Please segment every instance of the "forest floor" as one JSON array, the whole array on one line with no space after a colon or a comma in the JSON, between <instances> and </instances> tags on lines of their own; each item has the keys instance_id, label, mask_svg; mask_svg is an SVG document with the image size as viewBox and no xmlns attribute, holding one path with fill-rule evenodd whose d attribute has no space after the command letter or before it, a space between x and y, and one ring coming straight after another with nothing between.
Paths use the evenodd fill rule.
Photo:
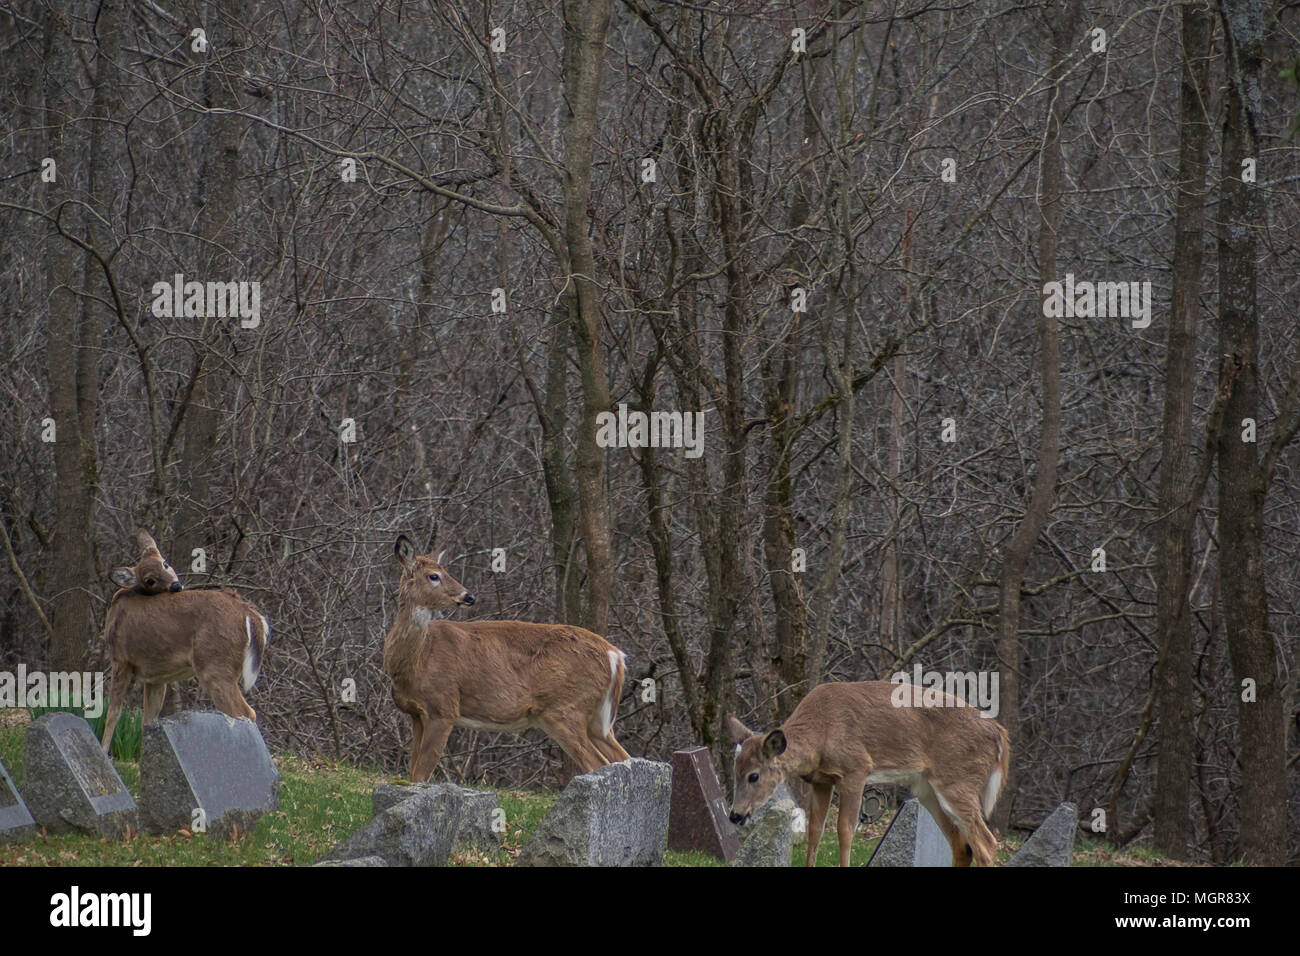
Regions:
<instances>
[{"instance_id":1,"label":"forest floor","mask_svg":"<svg viewBox=\"0 0 1300 956\"><path fill-rule=\"evenodd\" d=\"M371 790L379 784L401 782L394 774L284 754L274 758L282 778L279 810L262 816L252 831L235 840L223 840L183 830L160 837L136 832L128 839L112 841L87 835L39 833L33 841L17 845L0 844L0 866L281 866L310 865L371 819ZM555 791L496 790L507 823L501 850L493 852L468 851L453 853L449 866L510 866L555 801ZM0 757L21 792L24 780L23 747L27 715L23 711L0 715ZM1172 865L1143 849L1119 853L1081 840L1076 846L1073 864L1089 866L1151 866ZM852 865L865 865L888 824L886 819L860 829L852 850ZM721 862L704 854L666 851L665 866L720 866ZM835 866L839 857L833 826L829 824L818 849L818 866ZM139 767L136 761L113 760L132 797L139 800ZM1014 837L1001 843L997 863L1004 863L1022 842ZM793 860L801 864L806 848L802 841L795 844Z\"/></svg>"}]
</instances>

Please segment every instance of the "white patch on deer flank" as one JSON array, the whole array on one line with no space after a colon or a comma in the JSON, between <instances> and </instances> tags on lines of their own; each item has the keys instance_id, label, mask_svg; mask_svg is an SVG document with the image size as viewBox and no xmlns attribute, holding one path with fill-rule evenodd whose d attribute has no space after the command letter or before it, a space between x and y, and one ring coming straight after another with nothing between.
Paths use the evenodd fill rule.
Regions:
<instances>
[{"instance_id":1,"label":"white patch on deer flank","mask_svg":"<svg viewBox=\"0 0 1300 956\"><path fill-rule=\"evenodd\" d=\"M597 735L602 737L608 736L612 729L613 719L617 702L613 699L619 666L625 659L621 651L611 649L608 653L611 674L610 681L596 716Z\"/></svg>"},{"instance_id":2,"label":"white patch on deer flank","mask_svg":"<svg viewBox=\"0 0 1300 956\"><path fill-rule=\"evenodd\" d=\"M511 723L503 724L489 722L463 716L455 719L455 726L476 730L487 731L521 731L533 726L532 722L526 718Z\"/></svg>"},{"instance_id":3,"label":"white patch on deer flank","mask_svg":"<svg viewBox=\"0 0 1300 956\"><path fill-rule=\"evenodd\" d=\"M245 616L245 623L247 640L245 646L243 658L242 685L245 692L251 691L258 677L259 670L255 663L255 648L253 628L253 620L251 616Z\"/></svg>"}]
</instances>

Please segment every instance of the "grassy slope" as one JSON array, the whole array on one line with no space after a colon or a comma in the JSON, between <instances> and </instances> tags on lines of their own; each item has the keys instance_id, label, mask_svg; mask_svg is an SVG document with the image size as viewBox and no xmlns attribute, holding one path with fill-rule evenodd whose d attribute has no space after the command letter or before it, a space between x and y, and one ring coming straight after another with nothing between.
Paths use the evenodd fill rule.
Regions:
<instances>
[{"instance_id":1,"label":"grassy slope","mask_svg":"<svg viewBox=\"0 0 1300 956\"><path fill-rule=\"evenodd\" d=\"M167 836L134 835L130 840L112 841L79 835L40 835L32 842L16 846L0 844L0 865L43 866L77 865L100 866L309 865L371 818L371 788L381 783L397 782L390 774L285 755L274 758L283 778L280 810L262 817L252 833L233 843L183 831ZM471 852L453 854L452 865L483 866L510 865L555 800L554 792L497 790L508 828L502 850L490 854ZM25 720L11 714L0 723L0 756L21 791L23 780L22 754ZM1083 845L1076 849L1075 865L1151 865L1158 862L1149 855L1117 854ZM883 821L859 832L852 849L852 865L865 865L885 828ZM667 852L664 864L671 866L718 866L720 862L703 854ZM830 824L818 848L818 866L835 866L838 860L837 840ZM132 795L139 797L139 766L133 762L113 761ZM1004 862L1019 844L1004 844L997 861ZM795 844L794 862L803 863L804 844Z\"/></svg>"}]
</instances>

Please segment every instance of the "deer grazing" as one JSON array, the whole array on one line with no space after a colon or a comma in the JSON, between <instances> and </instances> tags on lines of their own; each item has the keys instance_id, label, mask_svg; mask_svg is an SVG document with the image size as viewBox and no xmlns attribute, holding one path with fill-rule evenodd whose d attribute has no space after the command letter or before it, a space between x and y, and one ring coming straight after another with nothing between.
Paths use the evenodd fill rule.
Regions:
<instances>
[{"instance_id":1,"label":"deer grazing","mask_svg":"<svg viewBox=\"0 0 1300 956\"><path fill-rule=\"evenodd\" d=\"M109 604L103 635L109 655L111 690L102 743L108 752L127 688L133 676L143 683L143 723L149 723L157 716L165 699L168 683L197 675L200 686L220 710L230 716L257 719L240 690L250 691L256 681L271 631L265 615L234 591L223 587L183 590L180 580L147 531L140 530L137 537L142 556L134 567L116 567L109 578L120 587Z\"/></svg>"},{"instance_id":2,"label":"deer grazing","mask_svg":"<svg viewBox=\"0 0 1300 956\"><path fill-rule=\"evenodd\" d=\"M841 866L848 866L865 784L906 785L940 826L952 849L954 866L993 864L997 843L983 819L992 812L1008 772L1010 749L1006 729L956 698L942 693L939 705L895 705L900 684L878 681L855 683L823 683L811 690L781 727L764 735L755 733L728 715L727 728L736 748L734 797L731 822L742 825L787 776L803 778L811 787L805 866L814 866L833 787L839 790L838 836Z\"/></svg>"},{"instance_id":3,"label":"deer grazing","mask_svg":"<svg viewBox=\"0 0 1300 956\"><path fill-rule=\"evenodd\" d=\"M397 707L412 718L411 781L426 781L438 765L453 726L494 731L539 728L556 741L584 772L629 758L612 731L625 674L624 654L595 633L576 626L493 620L469 622L433 619L437 611L473 605L476 599L440 564L445 554L417 556L405 534L396 540L395 553L402 569L396 620L385 641L383 659Z\"/></svg>"}]
</instances>

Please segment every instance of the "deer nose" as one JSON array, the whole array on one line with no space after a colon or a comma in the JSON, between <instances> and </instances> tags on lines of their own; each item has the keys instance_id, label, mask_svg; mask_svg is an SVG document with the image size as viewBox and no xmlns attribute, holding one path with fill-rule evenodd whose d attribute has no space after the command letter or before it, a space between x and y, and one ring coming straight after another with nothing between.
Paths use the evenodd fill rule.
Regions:
<instances>
[{"instance_id":1,"label":"deer nose","mask_svg":"<svg viewBox=\"0 0 1300 956\"><path fill-rule=\"evenodd\" d=\"M466 593L461 599L460 603L466 606L472 606L475 602L475 597L471 594Z\"/></svg>"},{"instance_id":2,"label":"deer nose","mask_svg":"<svg viewBox=\"0 0 1300 956\"><path fill-rule=\"evenodd\" d=\"M182 583L178 580L173 582L172 582L169 588L170 592L178 592L182 590Z\"/></svg>"}]
</instances>

